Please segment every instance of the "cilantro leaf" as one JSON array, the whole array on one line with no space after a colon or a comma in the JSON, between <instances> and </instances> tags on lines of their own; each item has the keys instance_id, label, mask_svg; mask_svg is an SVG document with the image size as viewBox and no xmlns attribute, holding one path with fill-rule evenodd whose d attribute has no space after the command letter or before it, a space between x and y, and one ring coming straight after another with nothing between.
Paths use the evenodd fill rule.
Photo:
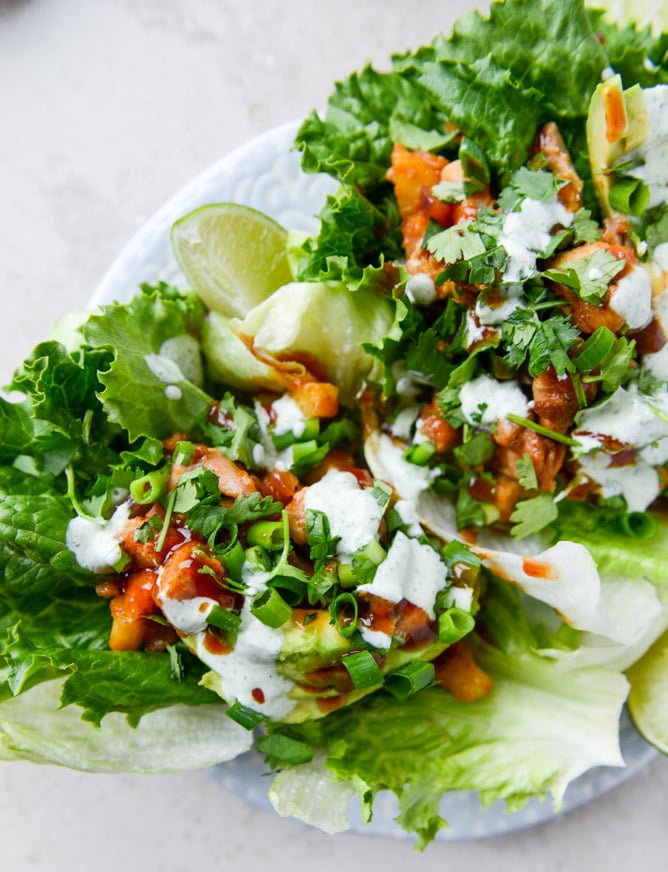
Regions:
<instances>
[{"instance_id":1,"label":"cilantro leaf","mask_svg":"<svg viewBox=\"0 0 668 872\"><path fill-rule=\"evenodd\" d=\"M521 486L527 490L532 490L540 488L535 468L532 460L529 454L525 453L522 457L517 460L516 467L518 475L518 480Z\"/></svg>"},{"instance_id":2,"label":"cilantro leaf","mask_svg":"<svg viewBox=\"0 0 668 872\"><path fill-rule=\"evenodd\" d=\"M458 223L432 236L427 240L426 249L438 259L448 264L452 264L462 259L468 260L485 252L486 247L479 233L472 229L472 221Z\"/></svg>"},{"instance_id":3,"label":"cilantro leaf","mask_svg":"<svg viewBox=\"0 0 668 872\"><path fill-rule=\"evenodd\" d=\"M574 216L572 225L574 244L593 242L600 240L601 232L596 221L591 218L591 210L584 208L579 208Z\"/></svg>"},{"instance_id":4,"label":"cilantro leaf","mask_svg":"<svg viewBox=\"0 0 668 872\"><path fill-rule=\"evenodd\" d=\"M558 375L574 370L574 365L568 353L579 340L580 334L567 315L560 313L541 319L536 308L518 308L502 325L502 338L507 350L502 360L516 370L528 359L528 369L531 376L535 377L553 365Z\"/></svg>"},{"instance_id":5,"label":"cilantro leaf","mask_svg":"<svg viewBox=\"0 0 668 872\"><path fill-rule=\"evenodd\" d=\"M583 301L596 305L600 304L605 298L610 282L626 267L626 260L618 259L605 248L598 248L593 252L583 257L565 260L560 270L548 270L543 274L549 279L560 282L573 290Z\"/></svg>"},{"instance_id":6,"label":"cilantro leaf","mask_svg":"<svg viewBox=\"0 0 668 872\"><path fill-rule=\"evenodd\" d=\"M558 179L549 171L540 169L535 171L526 167L521 167L512 174L509 185L504 188L498 198L498 202L502 209L508 212L516 210L521 202L527 198L538 201L547 202L554 198L560 185Z\"/></svg>"},{"instance_id":7,"label":"cilantro leaf","mask_svg":"<svg viewBox=\"0 0 668 872\"><path fill-rule=\"evenodd\" d=\"M514 525L511 529L511 535L519 539L538 532L556 520L558 516L558 509L554 497L549 494L541 494L536 497L518 502L510 519Z\"/></svg>"}]
</instances>

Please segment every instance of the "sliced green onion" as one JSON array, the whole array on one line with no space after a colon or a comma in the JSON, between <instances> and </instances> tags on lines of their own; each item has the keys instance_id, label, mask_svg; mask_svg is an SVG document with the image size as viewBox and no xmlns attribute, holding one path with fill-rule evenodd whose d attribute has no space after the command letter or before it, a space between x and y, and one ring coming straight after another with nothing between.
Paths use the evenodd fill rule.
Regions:
<instances>
[{"instance_id":1,"label":"sliced green onion","mask_svg":"<svg viewBox=\"0 0 668 872\"><path fill-rule=\"evenodd\" d=\"M153 503L159 500L165 492L170 472L169 466L163 467L152 471L131 482L129 490L132 500L139 505L145 505Z\"/></svg>"},{"instance_id":2,"label":"sliced green onion","mask_svg":"<svg viewBox=\"0 0 668 872\"><path fill-rule=\"evenodd\" d=\"M650 514L643 512L631 512L619 516L618 521L624 533L635 538L646 540L652 539L656 533L657 529L657 524L654 518Z\"/></svg>"},{"instance_id":3,"label":"sliced green onion","mask_svg":"<svg viewBox=\"0 0 668 872\"><path fill-rule=\"evenodd\" d=\"M294 443L292 450L292 460L291 471L299 477L305 471L321 462L329 451L330 447L328 443L321 445L315 440Z\"/></svg>"},{"instance_id":4,"label":"sliced green onion","mask_svg":"<svg viewBox=\"0 0 668 872\"><path fill-rule=\"evenodd\" d=\"M241 618L239 614L228 609L223 608L219 605L215 604L208 613L207 620L209 624L225 631L233 633L237 631L241 622Z\"/></svg>"},{"instance_id":5,"label":"sliced green onion","mask_svg":"<svg viewBox=\"0 0 668 872\"><path fill-rule=\"evenodd\" d=\"M473 616L468 612L462 609L455 607L451 607L440 615L438 621L438 638L440 642L450 645L461 639L473 630L475 623Z\"/></svg>"},{"instance_id":6,"label":"sliced green onion","mask_svg":"<svg viewBox=\"0 0 668 872\"><path fill-rule=\"evenodd\" d=\"M601 364L612 347L616 340L615 334L607 327L601 326L594 331L578 350L572 359L579 371L587 373L591 371Z\"/></svg>"},{"instance_id":7,"label":"sliced green onion","mask_svg":"<svg viewBox=\"0 0 668 872\"><path fill-rule=\"evenodd\" d=\"M354 443L358 441L359 435L358 426L349 418L345 417L331 422L321 431L319 440L321 443L328 442L331 447L335 447L344 442L349 442Z\"/></svg>"},{"instance_id":8,"label":"sliced green onion","mask_svg":"<svg viewBox=\"0 0 668 872\"><path fill-rule=\"evenodd\" d=\"M358 602L352 593L345 592L338 595L331 605L330 610L332 616L332 620L339 634L345 638L349 638L353 635L357 628L358 618ZM341 620L342 614L348 618L343 624ZM352 617L350 617L350 609L352 609Z\"/></svg>"},{"instance_id":9,"label":"sliced green onion","mask_svg":"<svg viewBox=\"0 0 668 872\"><path fill-rule=\"evenodd\" d=\"M435 677L435 668L431 662L421 661L414 661L385 676L385 686L397 699L404 699L410 696L434 683Z\"/></svg>"},{"instance_id":10,"label":"sliced green onion","mask_svg":"<svg viewBox=\"0 0 668 872\"><path fill-rule=\"evenodd\" d=\"M629 177L617 177L609 189L609 202L612 208L620 212L638 217L642 216L646 212L650 197L649 189L641 180Z\"/></svg>"},{"instance_id":11,"label":"sliced green onion","mask_svg":"<svg viewBox=\"0 0 668 872\"><path fill-rule=\"evenodd\" d=\"M273 768L279 768L309 762L313 757L313 750L308 744L284 735L277 733L261 737L256 744L259 751L265 755L268 764Z\"/></svg>"},{"instance_id":12,"label":"sliced green onion","mask_svg":"<svg viewBox=\"0 0 668 872\"><path fill-rule=\"evenodd\" d=\"M537 423L521 416L510 413L506 416L509 421L532 430L553 440L572 447L578 447L580 443L573 438L552 430Z\"/></svg>"},{"instance_id":13,"label":"sliced green onion","mask_svg":"<svg viewBox=\"0 0 668 872\"><path fill-rule=\"evenodd\" d=\"M187 441L181 441L176 444L173 454L173 463L177 465L186 465L191 462L195 449L194 443Z\"/></svg>"},{"instance_id":14,"label":"sliced green onion","mask_svg":"<svg viewBox=\"0 0 668 872\"><path fill-rule=\"evenodd\" d=\"M303 431L298 436L292 431L288 431L278 434L272 432L271 436L275 447L279 450L283 450L288 447L297 443L314 440L320 435L320 420L316 417L306 419Z\"/></svg>"},{"instance_id":15,"label":"sliced green onion","mask_svg":"<svg viewBox=\"0 0 668 872\"><path fill-rule=\"evenodd\" d=\"M221 559L227 573L232 580L238 582L242 582L242 570L245 559L244 549L239 540L235 540L233 545L229 546L223 553L217 552L217 556Z\"/></svg>"},{"instance_id":16,"label":"sliced green onion","mask_svg":"<svg viewBox=\"0 0 668 872\"><path fill-rule=\"evenodd\" d=\"M426 466L429 462L435 453L435 447L431 442L425 441L412 446L404 454L404 459L411 463L420 466Z\"/></svg>"},{"instance_id":17,"label":"sliced green onion","mask_svg":"<svg viewBox=\"0 0 668 872\"><path fill-rule=\"evenodd\" d=\"M351 587L369 581L370 574L387 556L386 551L378 541L374 539L354 554L352 563L338 563L337 572L340 584L344 587Z\"/></svg>"},{"instance_id":18,"label":"sliced green onion","mask_svg":"<svg viewBox=\"0 0 668 872\"><path fill-rule=\"evenodd\" d=\"M276 629L282 626L289 620L292 614L292 608L274 588L268 588L253 600L250 610L253 615L260 621L267 626Z\"/></svg>"},{"instance_id":19,"label":"sliced green onion","mask_svg":"<svg viewBox=\"0 0 668 872\"><path fill-rule=\"evenodd\" d=\"M271 559L268 553L260 546L256 545L246 549L244 554L245 560L254 570L266 571L271 568Z\"/></svg>"},{"instance_id":20,"label":"sliced green onion","mask_svg":"<svg viewBox=\"0 0 668 872\"><path fill-rule=\"evenodd\" d=\"M341 661L348 672L355 687L359 690L367 690L374 687L379 686L383 683L383 675L374 658L370 652L366 650L362 650L343 656Z\"/></svg>"},{"instance_id":21,"label":"sliced green onion","mask_svg":"<svg viewBox=\"0 0 668 872\"><path fill-rule=\"evenodd\" d=\"M243 727L248 730L252 730L267 719L265 715L243 704L236 700L226 711L227 716Z\"/></svg>"},{"instance_id":22,"label":"sliced green onion","mask_svg":"<svg viewBox=\"0 0 668 872\"><path fill-rule=\"evenodd\" d=\"M283 525L281 521L259 521L251 525L247 532L247 541L250 546L259 546L268 551L273 551L282 550L284 542L283 539Z\"/></svg>"}]
</instances>

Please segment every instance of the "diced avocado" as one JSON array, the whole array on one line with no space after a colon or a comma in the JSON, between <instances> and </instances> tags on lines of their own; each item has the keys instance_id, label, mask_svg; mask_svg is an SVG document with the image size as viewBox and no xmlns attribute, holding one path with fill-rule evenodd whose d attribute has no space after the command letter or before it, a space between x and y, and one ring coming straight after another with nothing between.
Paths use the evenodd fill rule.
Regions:
<instances>
[{"instance_id":1,"label":"diced avocado","mask_svg":"<svg viewBox=\"0 0 668 872\"><path fill-rule=\"evenodd\" d=\"M350 651L352 646L350 641L342 636L330 621L329 610L321 610L294 609L292 619L283 626L284 639L279 658L281 672L294 680L299 681L307 673L330 666L339 661L343 655Z\"/></svg>"},{"instance_id":2,"label":"diced avocado","mask_svg":"<svg viewBox=\"0 0 668 872\"><path fill-rule=\"evenodd\" d=\"M597 87L591 99L587 122L587 140L593 179L598 199L604 216L612 216L619 211L611 200L611 191L618 177L616 171L624 157L644 142L649 133L647 112L641 88L637 84L623 91L620 75L613 75Z\"/></svg>"}]
</instances>

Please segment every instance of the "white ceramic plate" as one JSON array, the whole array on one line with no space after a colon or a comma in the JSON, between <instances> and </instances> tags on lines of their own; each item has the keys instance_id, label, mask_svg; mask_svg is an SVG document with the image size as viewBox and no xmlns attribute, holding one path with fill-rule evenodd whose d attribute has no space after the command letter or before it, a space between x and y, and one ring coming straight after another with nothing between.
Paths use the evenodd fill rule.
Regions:
<instances>
[{"instance_id":1,"label":"white ceramic plate","mask_svg":"<svg viewBox=\"0 0 668 872\"><path fill-rule=\"evenodd\" d=\"M102 281L92 300L92 306L129 299L141 283L162 280L183 286L183 282L171 249L169 238L172 222L199 206L211 202L231 201L246 204L267 213L284 226L311 232L317 227L316 217L327 195L335 186L330 178L323 176L307 176L300 171L300 155L290 150L297 127L290 124L275 129L226 156L189 184L156 213L121 252ZM441 830L437 838L444 840L474 839L508 832L549 820L555 813L550 801L530 801L523 810L511 815L505 813L505 804L500 802L483 810L476 793L458 792L444 797L441 813L451 827ZM657 753L641 739L625 714L621 729L622 750L627 766L623 768L597 768L580 777L569 786L562 804L561 814L591 800L624 781L649 761ZM260 755L248 754L214 769L214 777L226 788L248 802L268 808L266 768ZM394 821L397 811L394 796L379 795L372 823L364 826L351 808L352 830L389 837L406 837L406 833Z\"/></svg>"}]
</instances>

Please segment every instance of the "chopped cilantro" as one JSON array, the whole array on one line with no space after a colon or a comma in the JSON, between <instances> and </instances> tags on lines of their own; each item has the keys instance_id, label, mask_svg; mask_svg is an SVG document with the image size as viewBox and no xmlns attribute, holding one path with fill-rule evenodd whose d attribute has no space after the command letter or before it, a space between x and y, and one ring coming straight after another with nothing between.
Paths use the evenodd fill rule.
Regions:
<instances>
[{"instance_id":1,"label":"chopped cilantro","mask_svg":"<svg viewBox=\"0 0 668 872\"><path fill-rule=\"evenodd\" d=\"M559 181L550 171L542 169L534 170L522 167L512 174L510 184L501 191L498 201L501 208L508 212L516 211L524 199L530 199L545 202L552 200L556 195L560 185Z\"/></svg>"},{"instance_id":2,"label":"chopped cilantro","mask_svg":"<svg viewBox=\"0 0 668 872\"><path fill-rule=\"evenodd\" d=\"M605 298L610 282L626 267L626 260L618 259L605 248L599 248L590 254L580 258L565 261L562 268L547 270L543 275L547 278L565 285L571 289L584 301L594 305L599 305Z\"/></svg>"},{"instance_id":3,"label":"chopped cilantro","mask_svg":"<svg viewBox=\"0 0 668 872\"><path fill-rule=\"evenodd\" d=\"M516 467L519 478L518 479L521 486L527 490L531 490L538 489L539 485L535 468L532 460L529 454L525 453L516 463Z\"/></svg>"},{"instance_id":4,"label":"chopped cilantro","mask_svg":"<svg viewBox=\"0 0 668 872\"><path fill-rule=\"evenodd\" d=\"M515 310L502 327L502 338L507 350L501 360L516 370L528 359L528 367L530 375L535 377L547 369L551 363L559 376L575 369L574 365L568 353L580 339L580 333L567 314L560 312L541 319L541 313L556 304L546 298L544 289L527 296L526 306Z\"/></svg>"},{"instance_id":5,"label":"chopped cilantro","mask_svg":"<svg viewBox=\"0 0 668 872\"><path fill-rule=\"evenodd\" d=\"M601 234L598 225L591 217L590 209L581 208L575 213L572 226L574 241L576 243L583 243L594 242L601 238Z\"/></svg>"},{"instance_id":6,"label":"chopped cilantro","mask_svg":"<svg viewBox=\"0 0 668 872\"><path fill-rule=\"evenodd\" d=\"M511 529L511 535L519 539L538 532L556 520L558 516L558 509L554 497L549 494L541 494L536 497L518 502L510 519L514 525Z\"/></svg>"},{"instance_id":7,"label":"chopped cilantro","mask_svg":"<svg viewBox=\"0 0 668 872\"><path fill-rule=\"evenodd\" d=\"M443 230L429 238L426 243L426 249L439 260L443 261L447 264L452 264L461 260L468 260L487 251L486 246L481 236L472 226L474 222L470 220L461 222Z\"/></svg>"}]
</instances>

